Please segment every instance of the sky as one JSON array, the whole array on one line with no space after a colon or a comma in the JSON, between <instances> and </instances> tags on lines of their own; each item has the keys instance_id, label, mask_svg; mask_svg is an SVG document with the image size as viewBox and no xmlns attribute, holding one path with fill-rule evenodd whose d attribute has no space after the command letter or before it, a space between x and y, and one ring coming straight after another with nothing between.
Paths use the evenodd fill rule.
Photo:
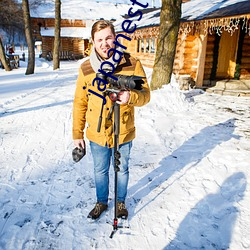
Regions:
<instances>
[{"instance_id":1,"label":"sky","mask_svg":"<svg viewBox=\"0 0 250 250\"><path fill-rule=\"evenodd\" d=\"M95 204L95 189L93 171L93 163L88 140L86 140L87 154L80 162L74 164L71 153L74 147L71 134L72 122L72 104L78 70L82 61L63 61L59 70L53 71L53 64L37 56L34 75L25 75L27 62L20 61L20 67L9 72L0 69L0 250L29 250L38 249L71 250L111 249L132 250L167 250L220 249L241 250L250 249L250 206L250 162L250 98L225 96L206 93L198 89L180 90L177 81L173 76L171 83L151 92L151 100L147 105L136 109L135 115L136 125L136 138L133 143L130 161L130 176L126 204L129 214L127 221L119 221L119 225L123 224L123 228L119 228L112 240L109 238L114 217L114 171L110 168L110 187L109 208L97 222L90 222L86 217ZM144 68L149 82L151 78L152 69ZM23 53L17 49L15 53Z\"/></svg>"}]
</instances>

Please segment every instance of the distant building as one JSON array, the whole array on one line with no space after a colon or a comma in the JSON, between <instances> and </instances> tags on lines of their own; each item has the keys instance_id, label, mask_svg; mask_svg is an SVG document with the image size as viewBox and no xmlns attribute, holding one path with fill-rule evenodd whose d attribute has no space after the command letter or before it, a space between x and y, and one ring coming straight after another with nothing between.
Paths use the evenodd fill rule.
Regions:
<instances>
[{"instance_id":1,"label":"distant building","mask_svg":"<svg viewBox=\"0 0 250 250\"><path fill-rule=\"evenodd\" d=\"M72 58L79 59L90 54L91 31L92 23L101 18L113 21L118 18L123 14L126 13L131 5L125 4L117 4L105 2L86 1L76 0L62 0L61 9L61 32L60 55L60 59L67 59ZM34 40L41 42L41 57L51 59L54 45L54 31L55 15L54 11L55 7L51 1L39 6L38 8L31 10L31 17Z\"/></svg>"},{"instance_id":2,"label":"distant building","mask_svg":"<svg viewBox=\"0 0 250 250\"><path fill-rule=\"evenodd\" d=\"M91 25L93 21L73 20L61 19L61 37L60 46L61 56L60 54L61 59L68 59L72 55L77 59L83 58L86 54L89 45L90 31L89 25ZM33 32L33 36L36 42L39 41L41 42L41 57L48 58L52 56L53 49L54 43L54 28L55 18L32 18Z\"/></svg>"}]
</instances>

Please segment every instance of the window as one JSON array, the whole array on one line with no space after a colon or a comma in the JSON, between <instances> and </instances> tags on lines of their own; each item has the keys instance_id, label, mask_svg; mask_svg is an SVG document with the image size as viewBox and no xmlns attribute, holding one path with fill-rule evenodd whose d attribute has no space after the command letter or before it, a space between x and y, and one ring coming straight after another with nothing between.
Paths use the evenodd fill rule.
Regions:
<instances>
[{"instance_id":1,"label":"window","mask_svg":"<svg viewBox=\"0 0 250 250\"><path fill-rule=\"evenodd\" d=\"M155 53L155 41L156 39L155 38L151 38L150 42L151 40L150 45L150 53Z\"/></svg>"},{"instance_id":2,"label":"window","mask_svg":"<svg viewBox=\"0 0 250 250\"><path fill-rule=\"evenodd\" d=\"M137 53L155 53L155 40L157 39L153 38L141 38L143 39L138 39L137 42Z\"/></svg>"}]
</instances>

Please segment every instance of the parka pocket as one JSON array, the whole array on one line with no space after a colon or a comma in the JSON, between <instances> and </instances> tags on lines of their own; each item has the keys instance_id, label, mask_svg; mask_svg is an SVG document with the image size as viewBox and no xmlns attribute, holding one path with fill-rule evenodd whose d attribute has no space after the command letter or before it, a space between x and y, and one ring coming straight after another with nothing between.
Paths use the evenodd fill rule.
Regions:
<instances>
[{"instance_id":1,"label":"parka pocket","mask_svg":"<svg viewBox=\"0 0 250 250\"><path fill-rule=\"evenodd\" d=\"M131 107L126 106L128 107L123 107L121 108L120 121L120 133L123 134L133 129L134 129L134 109L135 108Z\"/></svg>"}]
</instances>

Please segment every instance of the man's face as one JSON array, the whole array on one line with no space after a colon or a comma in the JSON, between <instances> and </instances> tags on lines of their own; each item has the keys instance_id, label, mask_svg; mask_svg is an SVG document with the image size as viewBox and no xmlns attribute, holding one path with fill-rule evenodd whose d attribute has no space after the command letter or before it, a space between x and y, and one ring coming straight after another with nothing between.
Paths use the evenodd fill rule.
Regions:
<instances>
[{"instance_id":1,"label":"man's face","mask_svg":"<svg viewBox=\"0 0 250 250\"><path fill-rule=\"evenodd\" d=\"M115 47L115 45L113 42L115 41L115 37L110 28L111 27L108 27L99 31L94 34L94 39L93 43L96 50L99 55L104 59L108 59L108 50ZM110 57L112 54L113 53L110 53Z\"/></svg>"}]
</instances>

